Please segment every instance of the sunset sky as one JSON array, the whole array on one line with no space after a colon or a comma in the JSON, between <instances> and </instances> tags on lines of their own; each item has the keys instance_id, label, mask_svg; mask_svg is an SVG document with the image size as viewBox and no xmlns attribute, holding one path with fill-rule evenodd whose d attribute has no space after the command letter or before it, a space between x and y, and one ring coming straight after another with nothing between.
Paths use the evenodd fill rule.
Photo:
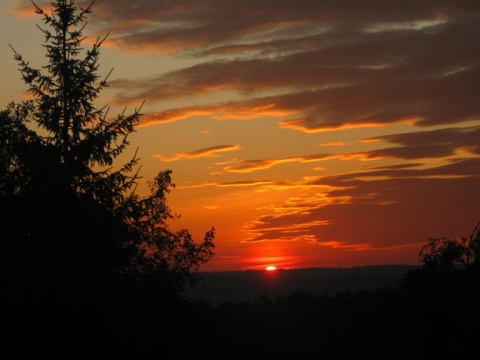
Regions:
<instances>
[{"instance_id":1,"label":"sunset sky","mask_svg":"<svg viewBox=\"0 0 480 360\"><path fill-rule=\"evenodd\" d=\"M99 73L105 75L113 68L108 89L101 93L98 107L109 104L112 118L125 109L129 114L144 102L140 123L123 160L130 159L138 146L143 179L138 191L147 194L146 182L163 169L171 169L175 187L168 195L170 209L182 216L171 228L187 228L198 241L213 225L216 229L215 256L201 271L263 269L270 264L279 268L320 267L345 267L381 264L419 264L418 252L429 238L469 236L480 218L480 8L479 0L243 0L96 0L85 31L87 48L97 37L110 33L102 48ZM46 64L44 37L35 24L43 26L42 17L35 14L28 0L2 0L0 7L0 109L28 97L9 44L37 69ZM47 11L50 1L36 0L37 4Z\"/></svg>"}]
</instances>

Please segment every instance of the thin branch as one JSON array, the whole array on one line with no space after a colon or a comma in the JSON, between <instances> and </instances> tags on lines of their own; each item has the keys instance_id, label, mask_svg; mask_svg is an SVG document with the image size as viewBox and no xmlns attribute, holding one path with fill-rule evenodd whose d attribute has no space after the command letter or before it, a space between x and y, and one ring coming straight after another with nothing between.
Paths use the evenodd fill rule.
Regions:
<instances>
[{"instance_id":1,"label":"thin branch","mask_svg":"<svg viewBox=\"0 0 480 360\"><path fill-rule=\"evenodd\" d=\"M35 8L35 12L38 14L44 14L43 10L37 6L33 0L31 0L31 2L34 6Z\"/></svg>"}]
</instances>

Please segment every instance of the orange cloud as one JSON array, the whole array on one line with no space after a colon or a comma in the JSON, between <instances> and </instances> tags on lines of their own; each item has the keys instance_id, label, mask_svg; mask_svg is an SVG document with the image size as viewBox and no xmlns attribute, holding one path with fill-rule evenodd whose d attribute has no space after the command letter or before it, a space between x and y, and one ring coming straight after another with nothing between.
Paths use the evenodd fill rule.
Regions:
<instances>
[{"instance_id":1,"label":"orange cloud","mask_svg":"<svg viewBox=\"0 0 480 360\"><path fill-rule=\"evenodd\" d=\"M209 210L215 210L219 208L219 206L217 205L213 205L209 206L204 206L204 209Z\"/></svg>"},{"instance_id":2,"label":"orange cloud","mask_svg":"<svg viewBox=\"0 0 480 360\"><path fill-rule=\"evenodd\" d=\"M255 171L268 169L275 166L288 163L306 163L330 160L334 159L347 160L352 160L357 159L363 161L367 161L380 160L389 157L394 157L393 154L387 157L388 153L383 155L382 151L374 151L370 152L349 153L339 154L330 154L308 155L285 158L254 160L240 160L238 159L230 161L229 163L235 163L235 166L228 166L224 167L224 171L232 173L250 173Z\"/></svg>"},{"instance_id":3,"label":"orange cloud","mask_svg":"<svg viewBox=\"0 0 480 360\"><path fill-rule=\"evenodd\" d=\"M352 244L352 243L349 244L344 242L338 241L319 241L315 243L317 245L326 247L330 247L334 249L341 249L351 251L362 251L369 250L373 247L369 244L365 243L356 243Z\"/></svg>"},{"instance_id":4,"label":"orange cloud","mask_svg":"<svg viewBox=\"0 0 480 360\"><path fill-rule=\"evenodd\" d=\"M236 162L242 164L235 167L231 166L225 167L224 170L228 172L237 173L249 173L254 171L267 169L279 164L293 162L297 161L300 158L293 158L276 159L264 160L239 160Z\"/></svg>"},{"instance_id":5,"label":"orange cloud","mask_svg":"<svg viewBox=\"0 0 480 360\"><path fill-rule=\"evenodd\" d=\"M180 109L154 113L148 113L141 116L140 122L137 127L146 127L164 123L167 123L185 119L192 116L207 115L212 114L212 111L205 109L196 109L192 108L190 109Z\"/></svg>"},{"instance_id":6,"label":"orange cloud","mask_svg":"<svg viewBox=\"0 0 480 360\"><path fill-rule=\"evenodd\" d=\"M163 111L164 112L147 113L141 116L139 127L151 126L163 123L167 123L186 119L193 116L209 116L213 119L218 120L225 120L229 119L242 120L250 120L265 117L283 117L291 115L295 111L282 109L278 109L274 103L260 105L255 101L250 102L244 102L233 104L216 105L209 107L188 107ZM130 105L138 103L138 98L126 101L122 101L122 105Z\"/></svg>"},{"instance_id":7,"label":"orange cloud","mask_svg":"<svg viewBox=\"0 0 480 360\"><path fill-rule=\"evenodd\" d=\"M339 141L334 141L336 142L331 142L320 144L318 145L321 146L341 146L346 145L346 143Z\"/></svg>"},{"instance_id":8,"label":"orange cloud","mask_svg":"<svg viewBox=\"0 0 480 360\"><path fill-rule=\"evenodd\" d=\"M284 235L277 236L273 238L267 238L269 239L264 238L259 240L256 238L248 238L242 241L242 242L247 243L255 243L269 241L293 242L300 242L311 243L316 241L316 240L315 236L311 235L302 234L296 235L290 235L282 234Z\"/></svg>"},{"instance_id":9,"label":"orange cloud","mask_svg":"<svg viewBox=\"0 0 480 360\"><path fill-rule=\"evenodd\" d=\"M273 181L237 181L235 182L230 182L218 183L219 188L220 187L234 187L255 186L259 186L268 185L273 183Z\"/></svg>"},{"instance_id":10,"label":"orange cloud","mask_svg":"<svg viewBox=\"0 0 480 360\"><path fill-rule=\"evenodd\" d=\"M223 145L217 146L197 150L190 152L177 154L174 156L169 157L158 154L153 155L154 157L166 162L182 160L188 159L192 159L206 157L217 157L219 152L236 151L240 149L240 145Z\"/></svg>"},{"instance_id":11,"label":"orange cloud","mask_svg":"<svg viewBox=\"0 0 480 360\"><path fill-rule=\"evenodd\" d=\"M259 186L263 186L268 185L274 183L273 181L238 181L234 182L227 182L213 183L215 182L210 183L206 183L191 185L184 185L176 186L176 189L190 189L208 187L242 187Z\"/></svg>"},{"instance_id":12,"label":"orange cloud","mask_svg":"<svg viewBox=\"0 0 480 360\"><path fill-rule=\"evenodd\" d=\"M395 120L385 119L385 121L371 122L367 120L363 121L358 121L354 123L349 123L347 122L328 125L323 125L320 121L318 126L310 126L310 120L306 118L301 118L299 119L284 120L280 122L280 127L288 129L299 130L308 133L312 133L334 131L352 129L374 127L380 127L388 125L397 124L407 124L414 125L418 122L409 118L407 119L399 119ZM329 121L325 119L325 124L329 124Z\"/></svg>"}]
</instances>

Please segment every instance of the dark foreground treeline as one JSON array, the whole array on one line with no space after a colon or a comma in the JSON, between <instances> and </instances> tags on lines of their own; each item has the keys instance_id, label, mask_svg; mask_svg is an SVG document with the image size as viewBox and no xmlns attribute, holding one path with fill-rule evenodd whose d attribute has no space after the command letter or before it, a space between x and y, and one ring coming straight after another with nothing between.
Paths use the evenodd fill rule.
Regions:
<instances>
[{"instance_id":1,"label":"dark foreground treeline","mask_svg":"<svg viewBox=\"0 0 480 360\"><path fill-rule=\"evenodd\" d=\"M378 289L369 291L341 292L332 297L328 296L319 297L300 291L273 299L264 296L255 303L225 304L208 312L204 320L209 322L206 328L210 340L205 344L214 358L220 359L369 359L373 358L392 359L432 359L440 355L444 358L455 358L459 356L472 356L478 353L478 343L479 329L473 325L480 320L478 308L478 291L464 289L438 290L431 290L414 294L390 289Z\"/></svg>"},{"instance_id":2,"label":"dark foreground treeline","mask_svg":"<svg viewBox=\"0 0 480 360\"><path fill-rule=\"evenodd\" d=\"M158 301L159 297L151 288L130 287L102 289L90 294L69 294L67 298L38 299L36 303L17 302L13 299L2 305L2 351L4 359L23 358L46 356L65 359L162 359L166 358L187 359L193 358L226 359L422 359L471 357L478 354L480 289L477 278L461 275L455 276L443 283L427 284L418 282L418 276L413 271L395 286L370 290L342 291L332 295L317 295L302 291L295 291L272 298L263 294L255 301L227 302L214 306L203 300Z\"/></svg>"}]
</instances>

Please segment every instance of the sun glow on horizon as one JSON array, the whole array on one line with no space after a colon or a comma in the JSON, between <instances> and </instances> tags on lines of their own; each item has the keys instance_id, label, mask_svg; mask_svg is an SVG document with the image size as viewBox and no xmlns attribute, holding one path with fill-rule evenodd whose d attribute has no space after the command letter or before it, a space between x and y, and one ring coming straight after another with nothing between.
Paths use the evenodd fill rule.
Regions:
<instances>
[{"instance_id":1,"label":"sun glow on horizon","mask_svg":"<svg viewBox=\"0 0 480 360\"><path fill-rule=\"evenodd\" d=\"M277 270L277 267L273 266L267 266L265 270L269 271L273 271Z\"/></svg>"}]
</instances>

